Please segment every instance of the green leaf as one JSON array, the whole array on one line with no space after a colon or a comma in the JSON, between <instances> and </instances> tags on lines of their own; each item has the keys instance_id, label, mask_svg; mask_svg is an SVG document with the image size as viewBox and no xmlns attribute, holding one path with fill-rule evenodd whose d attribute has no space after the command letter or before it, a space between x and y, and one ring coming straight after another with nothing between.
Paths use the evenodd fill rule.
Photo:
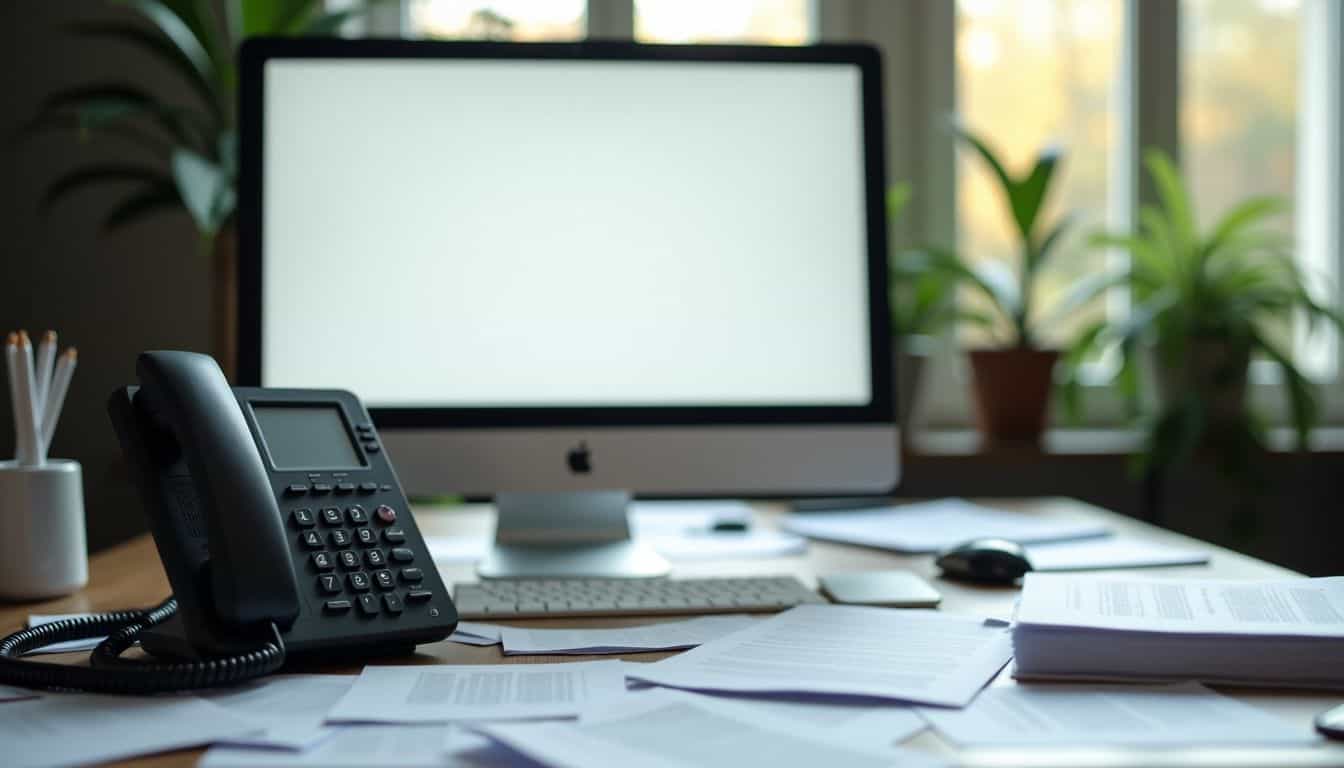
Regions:
<instances>
[{"instance_id":1,"label":"green leaf","mask_svg":"<svg viewBox=\"0 0 1344 768\"><path fill-rule=\"evenodd\" d=\"M30 138L40 133L51 131L66 131L82 134L81 139L87 139L89 134L93 132L119 139L147 151L155 156L166 156L171 145L168 141L132 122L118 121L94 124L90 121L81 119L79 115L67 112L46 112L37 115L21 125L14 135L15 139Z\"/></svg>"},{"instance_id":2,"label":"green leaf","mask_svg":"<svg viewBox=\"0 0 1344 768\"><path fill-rule=\"evenodd\" d=\"M79 22L69 25L69 30L78 37L117 41L138 48L179 74L191 87L217 117L220 111L220 95L213 84L171 40L140 25L113 21L96 22Z\"/></svg>"},{"instance_id":3,"label":"green leaf","mask_svg":"<svg viewBox=\"0 0 1344 768\"><path fill-rule=\"evenodd\" d=\"M1243 236L1246 230L1268 217L1287 211L1287 202L1277 197L1257 197L1245 201L1226 213L1220 220L1205 247L1206 255L1211 255L1221 250L1223 246Z\"/></svg>"},{"instance_id":4,"label":"green leaf","mask_svg":"<svg viewBox=\"0 0 1344 768\"><path fill-rule=\"evenodd\" d=\"M75 113L82 131L89 131L110 123L141 116L149 118L178 143L191 143L191 126L203 122L188 110L161 104L149 93L135 86L116 82L97 82L57 91L46 98L38 109L39 119L45 119L66 111Z\"/></svg>"},{"instance_id":5,"label":"green leaf","mask_svg":"<svg viewBox=\"0 0 1344 768\"><path fill-rule=\"evenodd\" d=\"M171 183L171 179L159 169L145 166L125 164L107 164L90 166L73 171L60 177L49 186L39 202L39 210L46 211L64 197L82 188L113 182L124 182L131 181L155 184Z\"/></svg>"},{"instance_id":6,"label":"green leaf","mask_svg":"<svg viewBox=\"0 0 1344 768\"><path fill-rule=\"evenodd\" d=\"M1011 191L1015 186L1015 181L1008 173L996 155L983 140L954 121L951 125L951 129L955 136L972 147L989 167L1000 183L1006 194L1011 195Z\"/></svg>"},{"instance_id":7,"label":"green leaf","mask_svg":"<svg viewBox=\"0 0 1344 768\"><path fill-rule=\"evenodd\" d=\"M364 14L367 10L344 10L320 14L296 30L298 34L308 37L326 37L338 34L342 26L351 19Z\"/></svg>"},{"instance_id":8,"label":"green leaf","mask_svg":"<svg viewBox=\"0 0 1344 768\"><path fill-rule=\"evenodd\" d=\"M1029 259L1026 273L1027 279L1032 279L1048 260L1049 256L1059 241L1071 226L1076 217L1075 213L1071 212L1062 217L1041 241L1039 245L1028 250Z\"/></svg>"},{"instance_id":9,"label":"green leaf","mask_svg":"<svg viewBox=\"0 0 1344 768\"><path fill-rule=\"evenodd\" d=\"M1163 151L1150 149L1144 153L1145 162L1163 205L1169 230L1173 253L1193 252L1198 241L1198 233L1188 192L1175 166Z\"/></svg>"},{"instance_id":10,"label":"green leaf","mask_svg":"<svg viewBox=\"0 0 1344 768\"><path fill-rule=\"evenodd\" d=\"M103 231L113 231L129 224L151 213L166 209L180 209L182 201L174 185L170 183L148 187L125 199L108 214L102 225Z\"/></svg>"},{"instance_id":11,"label":"green leaf","mask_svg":"<svg viewBox=\"0 0 1344 768\"><path fill-rule=\"evenodd\" d=\"M1130 281L1127 271L1107 271L1089 274L1075 283L1056 303L1041 321L1040 325L1049 327L1068 320L1071 315L1084 307L1111 289L1125 286Z\"/></svg>"},{"instance_id":12,"label":"green leaf","mask_svg":"<svg viewBox=\"0 0 1344 768\"><path fill-rule=\"evenodd\" d=\"M201 77L207 81L218 82L215 63L203 44L202 36L208 21L198 13L194 14L195 28L184 19L180 2L178 9L172 9L159 0L115 0L133 8L149 20L172 42Z\"/></svg>"},{"instance_id":13,"label":"green leaf","mask_svg":"<svg viewBox=\"0 0 1344 768\"><path fill-rule=\"evenodd\" d=\"M236 201L236 194L227 171L196 152L179 148L173 152L172 163L173 176L182 200L195 221L199 230L206 234L214 234L233 211Z\"/></svg>"},{"instance_id":14,"label":"green leaf","mask_svg":"<svg viewBox=\"0 0 1344 768\"><path fill-rule=\"evenodd\" d=\"M1010 187L1008 191L1013 217L1024 243L1032 243L1035 225L1062 153L1057 148L1047 148L1040 153L1031 172L1026 178Z\"/></svg>"},{"instance_id":15,"label":"green leaf","mask_svg":"<svg viewBox=\"0 0 1344 768\"><path fill-rule=\"evenodd\" d=\"M908 183L903 182L892 185L888 190L886 196L886 206L888 218L894 219L900 216L912 196L912 186Z\"/></svg>"}]
</instances>

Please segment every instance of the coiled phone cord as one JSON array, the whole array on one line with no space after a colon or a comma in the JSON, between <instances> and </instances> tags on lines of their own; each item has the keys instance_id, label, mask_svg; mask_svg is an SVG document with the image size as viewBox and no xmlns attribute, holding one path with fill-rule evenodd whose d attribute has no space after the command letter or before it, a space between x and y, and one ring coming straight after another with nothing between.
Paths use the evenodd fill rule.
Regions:
<instances>
[{"instance_id":1,"label":"coiled phone cord","mask_svg":"<svg viewBox=\"0 0 1344 768\"><path fill-rule=\"evenodd\" d=\"M120 654L132 645L141 631L167 620L177 612L177 601L171 597L151 609L107 612L58 621L18 631L0 639L0 683L30 688L52 688L116 694L147 694L230 685L275 672L284 664L286 655L283 641L277 628L271 624L272 638L253 651L198 661L174 662L143 662L120 658ZM25 653L55 642L92 638L105 635L105 639L92 651L90 667L19 660Z\"/></svg>"}]
</instances>

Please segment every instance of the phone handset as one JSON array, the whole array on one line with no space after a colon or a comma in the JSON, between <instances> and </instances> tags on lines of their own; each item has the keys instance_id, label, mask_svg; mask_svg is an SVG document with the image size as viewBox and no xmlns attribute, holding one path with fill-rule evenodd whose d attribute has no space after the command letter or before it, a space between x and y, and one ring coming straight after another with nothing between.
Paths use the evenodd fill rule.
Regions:
<instances>
[{"instance_id":1,"label":"phone handset","mask_svg":"<svg viewBox=\"0 0 1344 768\"><path fill-rule=\"evenodd\" d=\"M139 354L135 367L141 387L135 397L137 411L149 417L158 427L170 433L187 466L208 535L209 608L184 604L182 612L208 611L210 616L185 616L190 640L194 622L215 619L225 627L250 627L271 622L288 629L300 612L300 598L279 511L263 464L239 406L221 370L210 356L188 352L156 351Z\"/></svg>"}]
</instances>

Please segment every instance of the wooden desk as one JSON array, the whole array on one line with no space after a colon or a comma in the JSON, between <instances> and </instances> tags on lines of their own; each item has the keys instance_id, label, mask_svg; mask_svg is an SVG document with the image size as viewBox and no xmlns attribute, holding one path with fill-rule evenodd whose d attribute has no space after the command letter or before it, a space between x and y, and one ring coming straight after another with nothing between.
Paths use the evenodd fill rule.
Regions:
<instances>
[{"instance_id":1,"label":"wooden desk","mask_svg":"<svg viewBox=\"0 0 1344 768\"><path fill-rule=\"evenodd\" d=\"M819 572L905 567L928 578L944 595L942 609L948 612L1009 618L1018 593L1015 588L971 586L940 580L929 556L902 556L898 554L814 541L805 556L764 560L724 561L677 564L673 577L793 574L814 587ZM1047 754L1025 751L957 752L929 730L908 741L907 746L941 754L967 765L999 766L1178 765L1344 765L1344 745L1333 744L1293 750L1200 750L1198 755L1149 752L1133 753L1093 750ZM90 586L79 593L59 600L19 605L0 605L0 632L7 633L21 627L29 613L70 613L150 605L170 592L150 537L142 536L92 557ZM1296 576L1290 571L1069 499L987 500L991 504L1036 515L1104 518L1116 532L1179 546L1199 546L1213 551L1211 566L1156 569L1152 572L1220 578L1271 578ZM1344 696L1311 692L1221 688L1227 693L1296 723L1309 733L1314 715L1339 702ZM578 660L585 657L504 657L498 647L475 647L446 641L420 647L416 656L397 659L395 663L453 664L530 663ZM487 506L416 509L416 518L426 536L483 536L493 531L493 514ZM614 626L650 623L662 618L520 620L512 623L528 626ZM128 762L137 766L192 766L202 751L195 749ZM446 583L475 580L471 564L442 562L439 567ZM774 526L783 511L781 506L758 504L758 525ZM328 665L299 670L356 673L359 666ZM621 658L639 662L657 661L671 653L628 654ZM1004 673L994 684L1015 684ZM74 662L81 656L67 655Z\"/></svg>"}]
</instances>

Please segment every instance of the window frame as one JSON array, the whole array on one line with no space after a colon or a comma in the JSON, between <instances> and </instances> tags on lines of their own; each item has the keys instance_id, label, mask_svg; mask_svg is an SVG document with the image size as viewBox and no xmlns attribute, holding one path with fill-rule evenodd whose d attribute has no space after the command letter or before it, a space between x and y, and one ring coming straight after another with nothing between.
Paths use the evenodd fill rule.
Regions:
<instances>
[{"instance_id":1,"label":"window frame","mask_svg":"<svg viewBox=\"0 0 1344 768\"><path fill-rule=\"evenodd\" d=\"M957 244L956 149L944 119L956 110L956 3L945 0L810 0L813 39L821 42L866 41L882 50L886 116L888 181L909 181L916 191L901 221L894 222L890 233L896 247L932 242ZM1180 0L1124 0L1124 28L1114 100L1115 107L1107 221L1112 228L1131 229L1139 206L1155 197L1141 169L1141 147L1157 147L1180 159ZM1344 307L1344 127L1341 89L1321 86L1344 81L1344 4L1329 0L1302 0L1303 68L1297 83L1309 125L1299 122L1298 199L1317 196L1319 211L1314 217L1299 217L1298 236L1317 255L1335 253L1329 299L1338 307ZM936 339L930 364L926 365L916 417L916 426L962 428L972 425L973 411L965 357L953 330ZM1084 390L1082 426L1103 427L1129 424L1124 401L1099 368ZM587 0L587 38L633 39L634 0ZM1258 363L1251 369L1250 404L1274 426L1291 423L1282 389L1272 369ZM1335 371L1330 379L1318 382L1322 424L1344 424L1344 340L1335 334L1331 348ZM396 35L407 28L409 0L403 0L394 11L370 18L369 32ZM1124 295L1106 297L1113 307L1128 304ZM1054 426L1068 424L1062 414L1055 414Z\"/></svg>"}]
</instances>

